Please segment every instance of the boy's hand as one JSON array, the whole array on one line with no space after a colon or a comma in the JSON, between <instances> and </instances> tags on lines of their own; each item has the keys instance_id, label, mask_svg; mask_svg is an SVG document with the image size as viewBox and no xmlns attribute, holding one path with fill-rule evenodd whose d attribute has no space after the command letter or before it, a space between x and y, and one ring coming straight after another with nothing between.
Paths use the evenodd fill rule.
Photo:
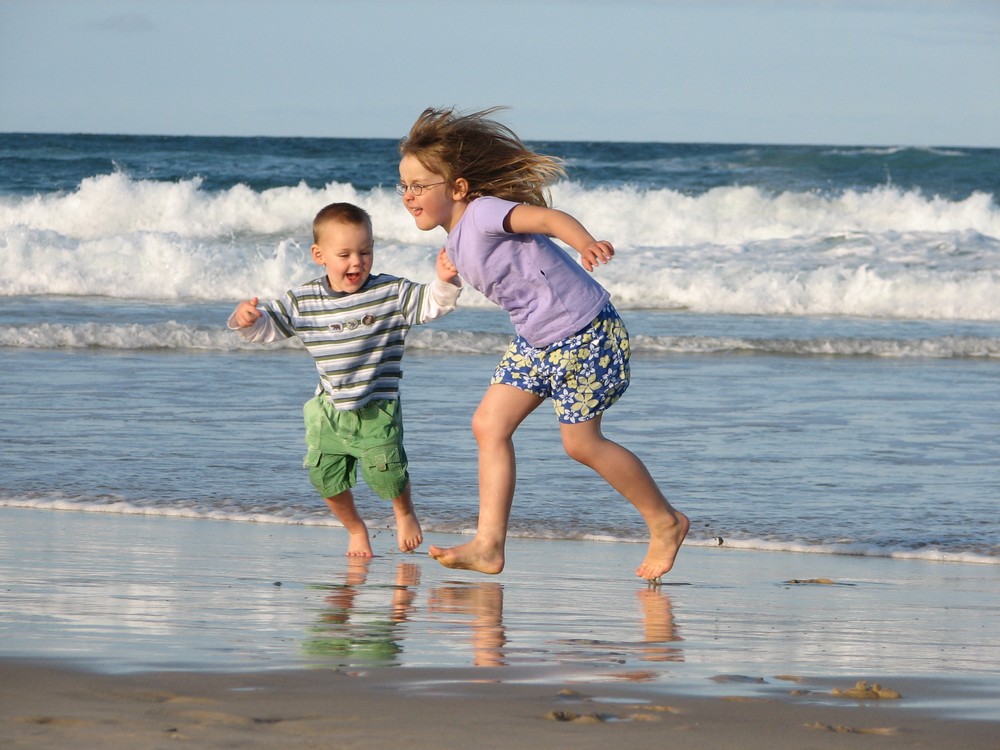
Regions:
<instances>
[{"instance_id":1,"label":"boy's hand","mask_svg":"<svg viewBox=\"0 0 1000 750\"><path fill-rule=\"evenodd\" d=\"M604 240L592 242L579 251L581 256L583 266L589 271L594 271L597 266L609 262L614 255L614 249L611 243Z\"/></svg>"},{"instance_id":2,"label":"boy's hand","mask_svg":"<svg viewBox=\"0 0 1000 750\"><path fill-rule=\"evenodd\" d=\"M438 278L445 282L452 282L458 275L457 267L450 261L444 248L442 248L439 253L436 260L436 267Z\"/></svg>"},{"instance_id":3,"label":"boy's hand","mask_svg":"<svg viewBox=\"0 0 1000 750\"><path fill-rule=\"evenodd\" d=\"M255 297L250 300L240 302L233 314L233 318L238 327L243 328L251 326L263 315L257 308L258 298Z\"/></svg>"}]
</instances>

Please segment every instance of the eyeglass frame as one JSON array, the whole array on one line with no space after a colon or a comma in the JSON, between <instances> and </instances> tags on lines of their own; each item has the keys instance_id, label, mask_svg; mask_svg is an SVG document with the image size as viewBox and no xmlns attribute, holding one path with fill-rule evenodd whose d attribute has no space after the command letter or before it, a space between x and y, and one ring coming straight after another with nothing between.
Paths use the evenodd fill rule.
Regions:
<instances>
[{"instance_id":1,"label":"eyeglass frame","mask_svg":"<svg viewBox=\"0 0 1000 750\"><path fill-rule=\"evenodd\" d=\"M447 184L447 180L428 184L414 183L407 185L401 182L395 184L395 190L399 195L404 196L408 190L412 193L414 197L419 197L429 188L444 184Z\"/></svg>"}]
</instances>

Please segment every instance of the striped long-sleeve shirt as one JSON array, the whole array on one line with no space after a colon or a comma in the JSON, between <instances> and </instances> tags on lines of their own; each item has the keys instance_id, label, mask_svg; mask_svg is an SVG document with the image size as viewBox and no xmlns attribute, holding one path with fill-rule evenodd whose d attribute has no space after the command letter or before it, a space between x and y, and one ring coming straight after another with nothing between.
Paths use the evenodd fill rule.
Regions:
<instances>
[{"instance_id":1,"label":"striped long-sleeve shirt","mask_svg":"<svg viewBox=\"0 0 1000 750\"><path fill-rule=\"evenodd\" d=\"M430 285L384 274L370 276L364 287L352 294L332 291L325 278L319 278L288 291L283 297L259 306L263 314L251 327L237 328L231 316L229 326L250 342L265 343L296 336L302 341L314 359L320 380L316 394L324 393L337 410L357 409L376 399L394 400L398 398L405 338L411 326L431 321L455 309L461 287L435 279Z\"/></svg>"}]
</instances>

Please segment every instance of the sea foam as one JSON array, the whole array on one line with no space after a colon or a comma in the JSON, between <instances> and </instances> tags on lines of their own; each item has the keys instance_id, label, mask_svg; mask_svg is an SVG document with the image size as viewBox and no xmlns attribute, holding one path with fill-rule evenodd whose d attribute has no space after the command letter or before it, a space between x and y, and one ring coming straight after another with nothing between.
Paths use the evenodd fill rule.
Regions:
<instances>
[{"instance_id":1,"label":"sea foam","mask_svg":"<svg viewBox=\"0 0 1000 750\"><path fill-rule=\"evenodd\" d=\"M681 309L704 313L867 316L871 317L1000 321L1000 212L991 195L976 192L962 200L947 200L886 186L864 191L771 193L756 187L718 187L695 196L668 189L639 189L627 186L587 188L568 181L554 186L553 200L617 247L616 258L595 273L622 308ZM433 259L446 237L443 231L420 232L391 189L360 190L340 182L313 189L305 184L254 191L243 184L215 192L203 190L200 179L163 182L136 179L118 172L87 178L73 192L0 198L0 295L66 295L155 300L226 300L278 296L290 287L320 274L308 257L311 218L317 207L333 201L354 201L372 213L376 234L376 270L425 281L433 277ZM489 305L471 289L463 298L464 305Z\"/></svg>"}]
</instances>

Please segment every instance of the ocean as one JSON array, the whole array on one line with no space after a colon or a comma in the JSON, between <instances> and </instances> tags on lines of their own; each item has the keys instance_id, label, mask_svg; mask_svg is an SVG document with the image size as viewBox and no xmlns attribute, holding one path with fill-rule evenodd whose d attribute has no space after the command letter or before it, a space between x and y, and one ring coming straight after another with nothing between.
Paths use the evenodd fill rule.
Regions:
<instances>
[{"instance_id":1,"label":"ocean","mask_svg":"<svg viewBox=\"0 0 1000 750\"><path fill-rule=\"evenodd\" d=\"M673 504L693 519L688 544L833 555L861 555L997 565L1000 550L1000 149L557 142L537 142L538 149L565 159L569 177L552 188L552 201L616 246L616 257L595 276L609 289L633 336L632 386L604 418L605 433L641 456ZM444 234L419 232L394 191L398 156L392 139L233 138L0 134L0 507L201 518L233 523L335 525L304 471L301 406L316 386L312 360L296 342L256 348L226 329L226 319L239 299L273 297L319 273L308 257L311 218L330 201L353 201L372 213L376 236L375 270L429 282ZM467 289L455 314L410 332L402 394L415 503L426 532L470 533L477 516L476 453L469 426L472 413L512 332L507 317ZM563 455L552 410L545 404L517 432L518 486L510 527L514 538L645 541L645 527L635 510L594 475ZM391 548L392 508L361 485L356 492L380 551Z\"/></svg>"}]
</instances>

